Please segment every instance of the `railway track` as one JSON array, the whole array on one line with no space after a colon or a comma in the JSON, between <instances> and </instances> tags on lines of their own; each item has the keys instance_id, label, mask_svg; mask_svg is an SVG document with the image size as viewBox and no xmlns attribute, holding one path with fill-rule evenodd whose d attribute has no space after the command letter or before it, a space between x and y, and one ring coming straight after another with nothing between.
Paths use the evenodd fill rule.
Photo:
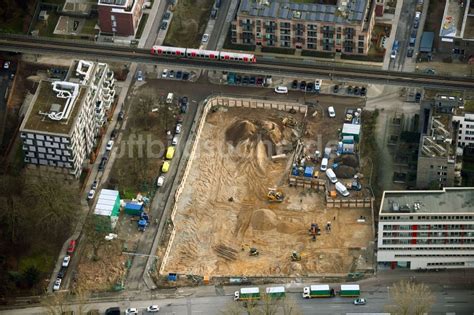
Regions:
<instances>
[{"instance_id":1,"label":"railway track","mask_svg":"<svg viewBox=\"0 0 474 315\"><path fill-rule=\"evenodd\" d=\"M257 58L257 63L252 64L223 61L215 61L196 59L189 59L151 55L150 50L130 47L124 47L109 45L101 45L90 42L34 38L28 36L10 35L1 34L0 39L0 49L6 51L37 54L54 54L89 58L95 60L110 60L117 61L173 65L195 68L205 70L243 72L280 76L303 77L324 77L333 80L356 80L364 82L448 89L467 90L474 90L474 79L469 77L441 76L418 73L387 71L360 67L351 67L343 65L328 64L315 61L290 61L286 59L271 59L264 57Z\"/></svg>"}]
</instances>

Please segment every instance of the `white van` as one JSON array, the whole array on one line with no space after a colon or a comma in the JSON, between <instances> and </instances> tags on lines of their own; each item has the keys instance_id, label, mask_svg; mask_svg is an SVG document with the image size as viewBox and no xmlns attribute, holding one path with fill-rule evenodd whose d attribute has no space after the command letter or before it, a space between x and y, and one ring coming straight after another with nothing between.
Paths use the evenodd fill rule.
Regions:
<instances>
[{"instance_id":1,"label":"white van","mask_svg":"<svg viewBox=\"0 0 474 315\"><path fill-rule=\"evenodd\" d=\"M335 118L336 116L335 110L333 106L329 106L331 107L328 107L328 113L330 118Z\"/></svg>"},{"instance_id":2,"label":"white van","mask_svg":"<svg viewBox=\"0 0 474 315\"><path fill-rule=\"evenodd\" d=\"M172 93L168 93L166 101L167 104L169 104L173 103L174 98L174 94Z\"/></svg>"},{"instance_id":3,"label":"white van","mask_svg":"<svg viewBox=\"0 0 474 315\"><path fill-rule=\"evenodd\" d=\"M326 171L326 175L329 180L333 183L334 183L334 184L338 182L338 180L335 173L334 172L331 168L328 168Z\"/></svg>"},{"instance_id":4,"label":"white van","mask_svg":"<svg viewBox=\"0 0 474 315\"><path fill-rule=\"evenodd\" d=\"M172 140L172 145L175 146L179 143L178 142L179 136L177 135L175 135Z\"/></svg>"},{"instance_id":5,"label":"white van","mask_svg":"<svg viewBox=\"0 0 474 315\"><path fill-rule=\"evenodd\" d=\"M328 166L328 158L323 158L321 164L320 170L322 171L326 171Z\"/></svg>"},{"instance_id":6,"label":"white van","mask_svg":"<svg viewBox=\"0 0 474 315\"><path fill-rule=\"evenodd\" d=\"M345 197L349 196L350 194L345 185L340 182L337 182L335 185L335 187L338 193Z\"/></svg>"}]
</instances>

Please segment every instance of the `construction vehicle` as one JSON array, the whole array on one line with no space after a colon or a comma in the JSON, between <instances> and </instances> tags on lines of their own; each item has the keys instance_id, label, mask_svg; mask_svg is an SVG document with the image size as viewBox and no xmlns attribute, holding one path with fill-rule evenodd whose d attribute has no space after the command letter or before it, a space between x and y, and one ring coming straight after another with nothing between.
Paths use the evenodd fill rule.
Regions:
<instances>
[{"instance_id":1,"label":"construction vehicle","mask_svg":"<svg viewBox=\"0 0 474 315\"><path fill-rule=\"evenodd\" d=\"M268 191L267 196L267 200L270 202L282 202L284 199L285 198L283 192L274 188L269 188Z\"/></svg>"},{"instance_id":2,"label":"construction vehicle","mask_svg":"<svg viewBox=\"0 0 474 315\"><path fill-rule=\"evenodd\" d=\"M257 248L252 248L254 247L250 248L249 252L249 256L258 256L259 254L259 252Z\"/></svg>"},{"instance_id":3,"label":"construction vehicle","mask_svg":"<svg viewBox=\"0 0 474 315\"><path fill-rule=\"evenodd\" d=\"M238 291L235 291L234 296L234 301L245 301L260 300L260 291L258 287L254 287L250 288L242 288Z\"/></svg>"},{"instance_id":4,"label":"construction vehicle","mask_svg":"<svg viewBox=\"0 0 474 315\"><path fill-rule=\"evenodd\" d=\"M316 236L321 234L320 229L316 223L312 223L311 226L312 227L308 230L310 235L312 236L312 240L314 241L316 240Z\"/></svg>"},{"instance_id":5,"label":"construction vehicle","mask_svg":"<svg viewBox=\"0 0 474 315\"><path fill-rule=\"evenodd\" d=\"M298 252L294 251L293 251L290 257L291 259L291 261L301 261L301 256Z\"/></svg>"},{"instance_id":6,"label":"construction vehicle","mask_svg":"<svg viewBox=\"0 0 474 315\"><path fill-rule=\"evenodd\" d=\"M302 296L304 297L302 298L309 298L307 299L314 298L331 297L335 296L334 289L330 288L329 285L325 284L320 284L322 285L312 285L308 287L304 287Z\"/></svg>"},{"instance_id":7,"label":"construction vehicle","mask_svg":"<svg viewBox=\"0 0 474 315\"><path fill-rule=\"evenodd\" d=\"M282 122L284 126L289 127L295 127L296 125L296 120L292 117L286 117L284 118L283 118Z\"/></svg>"}]
</instances>

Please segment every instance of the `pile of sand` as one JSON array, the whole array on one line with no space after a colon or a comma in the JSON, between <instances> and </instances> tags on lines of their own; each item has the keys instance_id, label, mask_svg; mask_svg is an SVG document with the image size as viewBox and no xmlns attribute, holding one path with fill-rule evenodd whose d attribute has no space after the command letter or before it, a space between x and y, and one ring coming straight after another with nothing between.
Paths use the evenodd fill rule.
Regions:
<instances>
[{"instance_id":1,"label":"pile of sand","mask_svg":"<svg viewBox=\"0 0 474 315\"><path fill-rule=\"evenodd\" d=\"M251 122L247 120L239 120L235 122L227 129L225 134L227 142L231 142L235 146L240 142L244 141L251 138L256 134L257 130L256 126Z\"/></svg>"},{"instance_id":2,"label":"pile of sand","mask_svg":"<svg viewBox=\"0 0 474 315\"><path fill-rule=\"evenodd\" d=\"M302 230L299 225L291 222L280 222L277 226L277 231L280 233L287 234L291 234L302 231Z\"/></svg>"},{"instance_id":3,"label":"pile of sand","mask_svg":"<svg viewBox=\"0 0 474 315\"><path fill-rule=\"evenodd\" d=\"M357 172L357 170L353 167L345 165L342 165L340 166L334 170L335 173L338 178L345 178L343 179L352 178Z\"/></svg>"},{"instance_id":4,"label":"pile of sand","mask_svg":"<svg viewBox=\"0 0 474 315\"><path fill-rule=\"evenodd\" d=\"M253 229L258 230L269 230L274 229L277 224L278 219L277 218L276 214L271 210L267 209L259 209L255 211L254 211L251 218L250 223Z\"/></svg>"}]
</instances>

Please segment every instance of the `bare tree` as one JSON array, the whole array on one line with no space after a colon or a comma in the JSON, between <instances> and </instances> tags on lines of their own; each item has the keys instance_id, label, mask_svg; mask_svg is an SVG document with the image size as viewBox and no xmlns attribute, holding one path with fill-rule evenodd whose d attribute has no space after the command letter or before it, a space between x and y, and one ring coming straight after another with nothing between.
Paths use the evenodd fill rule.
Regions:
<instances>
[{"instance_id":1,"label":"bare tree","mask_svg":"<svg viewBox=\"0 0 474 315\"><path fill-rule=\"evenodd\" d=\"M298 315L302 314L301 310L296 303L295 300L290 297L286 296L281 298L274 298L266 294L261 294L261 301L253 301L237 302L229 303L222 313L226 315L238 315L242 314L255 315L274 315L283 313L285 315Z\"/></svg>"},{"instance_id":2,"label":"bare tree","mask_svg":"<svg viewBox=\"0 0 474 315\"><path fill-rule=\"evenodd\" d=\"M42 302L43 306L46 308L47 312L48 315L61 315L66 312L70 310L69 306L70 302L68 301L68 297L67 293L63 292L58 292L54 294L46 297Z\"/></svg>"},{"instance_id":3,"label":"bare tree","mask_svg":"<svg viewBox=\"0 0 474 315\"><path fill-rule=\"evenodd\" d=\"M431 308L434 302L434 297L429 287L423 283L419 283L403 280L394 284L390 289L389 295L390 303L386 308L390 313L400 315L412 315L410 314L420 315L427 314Z\"/></svg>"},{"instance_id":4,"label":"bare tree","mask_svg":"<svg viewBox=\"0 0 474 315\"><path fill-rule=\"evenodd\" d=\"M98 252L101 246L106 242L105 237L107 232L106 230L105 223L100 222L100 218L94 215L88 215L84 224L83 231L85 235L86 242L92 246L93 250L93 255L92 260L98 260Z\"/></svg>"}]
</instances>

